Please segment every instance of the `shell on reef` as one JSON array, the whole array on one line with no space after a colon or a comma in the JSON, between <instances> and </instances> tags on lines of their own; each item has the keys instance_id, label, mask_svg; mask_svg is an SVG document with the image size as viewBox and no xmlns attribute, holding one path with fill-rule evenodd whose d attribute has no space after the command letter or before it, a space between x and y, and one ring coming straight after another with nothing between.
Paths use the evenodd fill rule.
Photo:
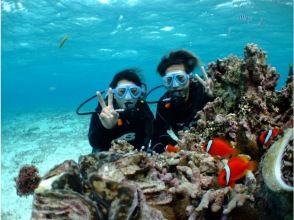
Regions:
<instances>
[{"instance_id":1,"label":"shell on reef","mask_svg":"<svg viewBox=\"0 0 294 220\"><path fill-rule=\"evenodd\" d=\"M98 213L106 219L124 220L133 219L142 220L147 219L162 220L164 219L162 213L158 210L153 208L147 203L143 193L137 185L131 183L126 181L118 182L110 180L104 179L95 173L91 173L88 180L90 185L91 190L89 193L85 193L93 200L95 200L98 207Z\"/></svg>"},{"instance_id":2,"label":"shell on reef","mask_svg":"<svg viewBox=\"0 0 294 220\"><path fill-rule=\"evenodd\" d=\"M37 188L35 190L36 193L40 193L44 191L44 190L57 189L68 189L73 190L77 192L81 192L82 190L82 186L78 164L75 161L71 160L67 160L62 163L56 166L50 170L43 176L41 181Z\"/></svg>"},{"instance_id":3,"label":"shell on reef","mask_svg":"<svg viewBox=\"0 0 294 220\"><path fill-rule=\"evenodd\" d=\"M32 210L32 220L45 219L86 219L88 220L101 219L98 212L94 202L81 194L70 190L45 190L40 193L35 193L34 198Z\"/></svg>"},{"instance_id":4,"label":"shell on reef","mask_svg":"<svg viewBox=\"0 0 294 220\"><path fill-rule=\"evenodd\" d=\"M262 170L262 174L265 182L268 187L273 191L293 191L293 164L292 159L293 161L293 128L291 128L286 130L284 136L277 140L271 147L265 155L263 162ZM286 165L292 167L292 172L289 177L291 178L292 184L286 182L283 172L283 168L285 165L285 159L284 155L287 150L288 147L288 154L292 154L288 159L290 159Z\"/></svg>"}]
</instances>

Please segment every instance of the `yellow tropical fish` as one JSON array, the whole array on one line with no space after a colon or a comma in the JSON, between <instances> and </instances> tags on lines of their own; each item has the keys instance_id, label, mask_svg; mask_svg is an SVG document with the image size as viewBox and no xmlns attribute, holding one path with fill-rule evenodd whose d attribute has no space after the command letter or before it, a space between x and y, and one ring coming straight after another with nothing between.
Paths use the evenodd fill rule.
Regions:
<instances>
[{"instance_id":1,"label":"yellow tropical fish","mask_svg":"<svg viewBox=\"0 0 294 220\"><path fill-rule=\"evenodd\" d=\"M69 39L69 36L67 35L65 35L61 40L59 44L59 48L62 48L67 40Z\"/></svg>"}]
</instances>

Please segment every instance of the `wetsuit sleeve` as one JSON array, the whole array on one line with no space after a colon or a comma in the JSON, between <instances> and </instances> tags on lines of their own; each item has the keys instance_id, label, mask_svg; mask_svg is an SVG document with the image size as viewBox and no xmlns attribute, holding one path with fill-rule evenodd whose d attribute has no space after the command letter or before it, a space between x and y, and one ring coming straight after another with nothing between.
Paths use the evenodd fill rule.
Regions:
<instances>
[{"instance_id":1,"label":"wetsuit sleeve","mask_svg":"<svg viewBox=\"0 0 294 220\"><path fill-rule=\"evenodd\" d=\"M169 144L175 145L177 143L167 132L170 128L169 122L170 120L167 114L167 112L164 108L164 107L160 102L157 107L156 117L154 123L154 131L152 141L152 147L153 151L160 153L164 152L165 148L166 145Z\"/></svg>"},{"instance_id":2,"label":"wetsuit sleeve","mask_svg":"<svg viewBox=\"0 0 294 220\"><path fill-rule=\"evenodd\" d=\"M93 149L101 151L107 150L110 148L112 133L112 131L113 130L104 128L99 118L98 113L94 113L91 118L89 130L88 135L88 139L90 144L93 148ZM98 108L98 112L100 112L102 110Z\"/></svg>"}]
</instances>

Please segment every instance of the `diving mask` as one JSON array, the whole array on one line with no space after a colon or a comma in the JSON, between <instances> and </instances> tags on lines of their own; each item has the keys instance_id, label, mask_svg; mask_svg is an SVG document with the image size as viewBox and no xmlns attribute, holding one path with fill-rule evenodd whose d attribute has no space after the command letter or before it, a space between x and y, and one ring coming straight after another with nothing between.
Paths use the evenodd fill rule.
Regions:
<instances>
[{"instance_id":1,"label":"diving mask","mask_svg":"<svg viewBox=\"0 0 294 220\"><path fill-rule=\"evenodd\" d=\"M184 87L187 83L189 79L189 75L185 72L181 70L177 71L168 72L163 78L163 85L168 89L176 88L180 87Z\"/></svg>"},{"instance_id":2,"label":"diving mask","mask_svg":"<svg viewBox=\"0 0 294 220\"><path fill-rule=\"evenodd\" d=\"M117 99L137 99L141 96L144 91L142 88L133 84L123 84L118 86L114 89L113 90L114 94Z\"/></svg>"}]
</instances>

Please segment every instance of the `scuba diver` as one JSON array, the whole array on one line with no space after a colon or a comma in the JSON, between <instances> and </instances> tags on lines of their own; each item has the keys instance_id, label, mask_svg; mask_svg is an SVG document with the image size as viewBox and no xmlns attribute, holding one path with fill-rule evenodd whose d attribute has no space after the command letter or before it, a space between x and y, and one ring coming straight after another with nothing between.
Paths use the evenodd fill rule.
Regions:
<instances>
[{"instance_id":1,"label":"scuba diver","mask_svg":"<svg viewBox=\"0 0 294 220\"><path fill-rule=\"evenodd\" d=\"M99 104L98 105L95 112L92 113L88 135L89 143L93 148L92 152L106 151L110 148L112 140L125 140L132 144L136 149L141 150L142 146L147 147L152 137L153 125L154 117L148 105L144 100L144 96L146 92L146 87L139 77L139 71L136 69L126 69L116 74L109 86L110 88L107 92L107 100L103 98L101 92L96 92Z\"/></svg>"},{"instance_id":2,"label":"scuba diver","mask_svg":"<svg viewBox=\"0 0 294 220\"><path fill-rule=\"evenodd\" d=\"M162 78L163 84L167 91L160 99L157 105L156 115L154 123L154 131L151 146L152 151L159 153L165 151L166 146L176 145L177 141L176 142L177 137L173 137L169 134L171 129L176 136L178 131L183 130L190 127L190 124L193 120L197 112L203 108L206 103L213 100L213 96L212 89L213 85L212 80L208 78L204 68L200 67L204 76L204 79L200 78L196 73L194 76L192 72L199 64L198 58L190 52L185 50L171 51L167 56L163 57L157 67L157 71Z\"/></svg>"}]
</instances>

